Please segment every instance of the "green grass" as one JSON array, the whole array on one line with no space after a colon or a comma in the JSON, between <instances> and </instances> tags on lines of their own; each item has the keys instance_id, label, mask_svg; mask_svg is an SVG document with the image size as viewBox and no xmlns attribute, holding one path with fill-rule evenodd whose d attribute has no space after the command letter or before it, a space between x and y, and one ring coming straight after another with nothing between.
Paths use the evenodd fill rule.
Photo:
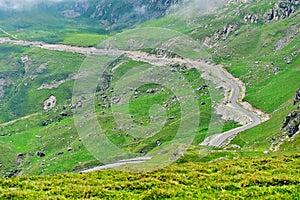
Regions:
<instances>
[{"instance_id":1,"label":"green grass","mask_svg":"<svg viewBox=\"0 0 300 200\"><path fill-rule=\"evenodd\" d=\"M61 43L66 44L67 44L75 46L92 46L96 47L101 42L107 39L108 39L108 37L107 35L93 34L85 33L87 34L81 34L67 33L65 37L63 42Z\"/></svg>"},{"instance_id":2,"label":"green grass","mask_svg":"<svg viewBox=\"0 0 300 200\"><path fill-rule=\"evenodd\" d=\"M162 199L166 198L175 199L244 199L259 199L263 197L266 199L298 199L300 190L299 183L299 169L294 167L299 164L299 154L288 154L279 156L245 159L239 159L231 161L221 161L213 163L191 162L180 164L174 164L164 169L153 172L135 173L124 172L109 170L100 172L85 174L63 174L39 177L18 177L11 179L1 179L0 198L3 199L97 199Z\"/></svg>"},{"instance_id":3,"label":"green grass","mask_svg":"<svg viewBox=\"0 0 300 200\"><path fill-rule=\"evenodd\" d=\"M256 107L270 113L274 112L280 106L286 102L292 97L299 84L300 80L299 76L300 56L293 57L293 60L291 64L285 63L284 58L288 57L300 47L298 41L300 36L296 35L292 41L278 51L275 51L275 44L282 38L290 34L287 30L290 26L295 32L299 27L296 22L300 17L295 15L294 16L283 21L256 27L252 29L245 27L242 29L241 34L234 38L234 40L229 43L227 48L221 49L216 55L216 57L223 58L222 62L232 74L245 82L247 86L247 92L245 100L250 102ZM230 55L230 57L226 57L225 55Z\"/></svg>"},{"instance_id":4,"label":"green grass","mask_svg":"<svg viewBox=\"0 0 300 200\"><path fill-rule=\"evenodd\" d=\"M72 92L73 82L72 80L63 84L58 88L50 90L44 89L39 91L38 88L43 84L51 84L55 81L59 81L68 78L69 74L74 74L79 68L84 58L85 57L77 54L49 51L37 48L20 47L13 45L2 45L0 48L1 53L0 64L0 76L6 80L6 86L4 87L5 93L4 98L0 100L1 109L0 120L2 122L11 120L34 113L42 111L43 101L51 95L55 95L59 102L63 102L71 98ZM21 57L25 55L29 56L29 62L27 67L21 61Z\"/></svg>"},{"instance_id":5,"label":"green grass","mask_svg":"<svg viewBox=\"0 0 300 200\"><path fill-rule=\"evenodd\" d=\"M21 93L16 93L11 99L18 99L25 98L30 100L18 105L10 105L10 109L17 108L21 115L31 114L33 112L40 112L39 115L32 116L25 120L21 120L9 125L2 125L3 132L7 135L12 135L1 138L3 142L14 151L14 155L21 153L27 153L21 166L12 165L11 169L22 169L22 174L31 174L39 175L57 173L68 172L101 164L101 162L96 160L87 150L79 139L72 117L65 117L59 116L62 111L62 105L70 105L68 93L72 90L73 80L62 85L58 88L50 91L46 90L37 91L36 88L43 83L51 83L52 79L58 80L66 77L64 74L70 73L78 67L71 63L81 61L82 57L80 56L67 53L51 52L38 49L27 49L26 52L31 59L33 64L30 73L35 75L37 66L38 68L43 63L48 63L47 68L38 75L34 80L30 80L30 90L26 90L22 87L19 91L27 91L27 94ZM175 116L175 119L169 120L155 136L150 134L147 138L136 139L130 135L126 136L124 130L116 131L118 127L112 115L111 109L103 109L100 105L105 103L101 100L96 101L96 108L99 122L108 139L121 148L131 152L139 152L143 150L150 153L158 148L156 142L159 139L163 145L167 145L174 137L180 124L180 103L171 104L167 113L167 118ZM162 105L162 102L170 102L175 95L167 88L162 92L158 92L153 95L145 93L149 89L161 88L159 85L148 84L138 88L140 97L136 99L132 98L130 104L130 114L134 116L137 125L142 121L145 127L149 122L149 110L154 104L158 104ZM211 101L211 97L208 88L204 91L197 91L198 103L205 102L207 103L200 107L201 116L200 125L194 143L196 145L204 139L206 135L228 130L237 126L235 122L223 122L213 130L209 130L209 126L212 118ZM117 82L129 71L136 67L145 67L144 63L133 61L122 57L116 64L121 63L121 66L113 71L113 81L108 86L107 95L111 95L109 88L114 87ZM195 89L207 83L200 76L202 75L195 68L182 73L182 75L191 85ZM58 107L52 111L46 112L42 112L41 107L41 102L37 104L36 99L44 99L42 95L48 97L51 93L58 97ZM40 158L35 155L39 150L46 154L45 158ZM34 110L21 110L24 105L28 106L31 101L33 105L30 107ZM44 122L51 123L46 128L41 125ZM68 152L68 147L72 147L74 151ZM4 175L7 170L0 169ZM56 56L61 59L56 60L52 60ZM59 152L64 152L64 155L58 155ZM215 86L211 84L211 92ZM58 64L65 67L57 68ZM207 96L201 94L207 92ZM221 116L213 116L217 119ZM100 114L104 111L104 115Z\"/></svg>"},{"instance_id":6,"label":"green grass","mask_svg":"<svg viewBox=\"0 0 300 200\"><path fill-rule=\"evenodd\" d=\"M213 100L221 99L221 94L214 90L215 86L211 84L206 96L197 91L198 103L205 102L206 104L200 107L201 117L195 139L192 146L184 159L191 161L209 161L223 157L228 158L261 156L263 151L269 149L271 138L280 134L280 127L283 120L292 109L291 102L300 81L299 75L300 56L294 57L291 64L286 64L284 58L299 49L299 34L288 44L277 52L274 47L278 40L288 35L290 30L299 30L299 12L281 22L246 24L243 20L244 15L253 12L263 13L272 6L264 1L260 1L240 7L241 15L232 15L232 10L237 8L236 4L231 6L218 16L212 15L186 20L172 15L156 20L151 20L137 27L142 29L127 30L117 36L116 47L127 48L128 40L134 36L139 40L146 42L146 49L159 39L167 40L182 33L202 42L218 30L228 24L237 24L238 31L231 33L226 41L218 41L219 48L205 50L212 53L214 62L223 64L232 74L245 82L247 87L247 93L245 99L258 108L271 114L272 118L267 122L240 134L232 143L240 145L244 150L240 152L212 152L200 159L198 154L199 148L194 148L207 136L234 128L238 126L234 121L223 122L220 116L215 116L211 108ZM1 140L1 146L6 156L1 157L3 165L0 169L3 173L11 169L23 169L24 174L42 175L46 174L68 172L101 164L100 161L96 161L80 142L71 117L60 117L61 105L69 105L74 81L70 81L53 90L36 90L43 84L50 84L55 80L61 80L67 78L71 73L76 73L84 59L81 55L10 45L0 45L0 77L5 79L10 83L5 88L4 98L0 100L0 121L4 122L34 113L42 114L8 125L1 126L1 131L12 136L4 136ZM89 22L80 24L74 20L65 21L43 13L35 18L36 13L32 13L28 18L20 16L14 20L12 16L8 16L4 19L0 20L9 32L21 39L84 46L96 46L111 36L105 36L106 31L100 28L96 28ZM155 136L137 140L130 136L126 136L124 131L112 131L117 127L110 109L103 109L100 105L106 102L99 100L96 108L99 120L107 136L112 142L125 149L136 153L141 150L152 151L157 149L156 141L161 140L165 146L173 139L180 123L179 104L173 105L167 113L168 117L175 116L174 120L169 120L159 133ZM140 88L141 95L130 102L130 111L136 119L137 123L143 122L146 126L149 122L149 110L152 105L165 101L169 101L174 95L168 90L150 96L144 92L157 86L151 84ZM114 87L116 82L131 69L144 63L137 62L121 57L122 65L112 73L113 77L112 82L107 86ZM193 69L181 74L195 89L206 83L197 71ZM58 111L42 112L42 101L52 94L58 97ZM282 148L287 151L298 151L299 137L295 137L294 142L285 143ZM27 153L22 166L15 166L15 161L17 153ZM22 55L28 55L30 59L30 66L25 68L20 59ZM194 49L181 49L185 57L191 57L200 56L191 53ZM29 155L43 150L46 154L45 159ZM45 127L40 126L43 121L53 121L49 126ZM68 147L74 148L73 152L66 152ZM264 192L273 192L268 187ZM153 39L144 41L148 36ZM212 118L217 122L213 125ZM274 74L278 67L278 74ZM108 90L105 94L111 95ZM63 155L57 156L60 151ZM100 114L103 110L104 115Z\"/></svg>"},{"instance_id":7,"label":"green grass","mask_svg":"<svg viewBox=\"0 0 300 200\"><path fill-rule=\"evenodd\" d=\"M295 110L295 106L292 106L293 102L293 99L292 99L281 106L272 115L270 120L264 123L246 131L239 134L230 144L236 144L240 145L243 149L253 151L260 150L258 151L263 151L267 150L268 151L271 146L273 136L274 137L282 135L280 130L283 124L283 120L285 119L288 114ZM288 151L290 150L297 151L300 149L294 145L292 147L290 142L287 142L286 147L281 149L283 151ZM296 137L294 144L300 143Z\"/></svg>"}]
</instances>

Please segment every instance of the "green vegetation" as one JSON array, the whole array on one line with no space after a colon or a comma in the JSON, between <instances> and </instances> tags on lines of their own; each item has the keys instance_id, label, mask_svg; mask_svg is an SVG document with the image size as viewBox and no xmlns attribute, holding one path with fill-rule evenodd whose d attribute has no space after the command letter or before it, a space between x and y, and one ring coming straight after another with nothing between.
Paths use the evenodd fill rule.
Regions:
<instances>
[{"instance_id":1,"label":"green vegetation","mask_svg":"<svg viewBox=\"0 0 300 200\"><path fill-rule=\"evenodd\" d=\"M109 38L108 37L107 35L92 34L86 33L88 34L80 34L68 33L65 37L63 42L61 43L76 46L92 46L96 47L101 42Z\"/></svg>"},{"instance_id":2,"label":"green vegetation","mask_svg":"<svg viewBox=\"0 0 300 200\"><path fill-rule=\"evenodd\" d=\"M94 24L90 21L81 21L82 23L77 22L79 21L64 18L60 15L57 15L57 11L47 8L40 8L28 11L18 12L5 12L4 16L1 19L1 27L18 39L22 39L32 41L43 41L49 43L59 43L63 42L65 38L68 38L70 34L79 34L83 33L98 34L105 34L107 33L103 28L99 27L95 28Z\"/></svg>"},{"instance_id":3,"label":"green vegetation","mask_svg":"<svg viewBox=\"0 0 300 200\"><path fill-rule=\"evenodd\" d=\"M36 67L40 67L43 63L47 63L47 67L44 72L39 72L39 76L32 80L24 79L32 82L29 91L36 96L31 99L33 105L34 112L39 112L40 114L30 116L26 119L22 119L11 124L0 124L1 130L5 135L0 139L11 148L14 153L15 157L3 157L1 161L6 162L15 163L16 155L20 153L25 154L22 158L22 164L18 166L14 165L9 165L5 168L0 169L4 173L12 169L22 169L22 174L46 174L59 173L87 168L101 164L87 151L76 131L69 105L71 104L69 100L68 91L71 91L73 81L71 80L63 84L56 89L51 89L51 94L56 95L58 99L58 104L54 110L46 112L42 111L42 101L49 96L39 97L40 103L36 104L36 97L41 93L40 95L50 95L47 90L36 90L43 83L49 84L53 81L46 82L48 75L50 80L54 77L66 78L68 73L76 69L79 63L71 64L82 60L82 56L67 53L53 52L37 49L27 50L29 57L32 61L31 76L36 73ZM110 108L102 107L107 104L106 99L102 99L103 93L110 97L112 95L110 91L122 76L135 67L145 66L144 63L136 62L126 58L122 58L108 68L108 72L113 74L113 78L104 91L99 91L96 95L97 97L96 108L100 124L107 137L115 144L122 148L135 153L144 152L150 152L158 148L157 143L158 139L162 145L166 144L172 140L178 129L180 122L180 102L171 103L174 95L171 91L158 85L145 85L138 89L138 98L132 98L130 104L130 113L134 118L134 124L138 125L141 123L146 127L149 123L149 111L153 104L159 104L163 106L162 102L168 102L169 106L167 113L167 119L166 123L160 131L154 136L150 135L144 139L138 139L126 134L126 130L118 130L118 126L115 122ZM200 107L201 116L200 125L194 143L196 145L202 141L206 136L233 128L239 126L233 121L226 122L221 120L220 116L212 116L211 99L210 93L205 89L196 93ZM178 68L181 72L182 76L190 83L195 90L206 83L200 76L201 74L195 69L188 70ZM209 129L212 117L220 123L213 129ZM26 109L22 110L20 107L20 117L31 113ZM36 151L45 153L45 157L41 158L36 155ZM158 91L153 94L146 93L148 89ZM58 56L61 60L51 60L53 56ZM121 63L119 67L109 72L118 64ZM25 106L26 102L14 106ZM11 98L20 99L20 96L12 96ZM64 68L57 68L56 65L62 65ZM210 90L213 91L214 86L212 85ZM67 112L67 116L60 114ZM23 97L31 97L29 94ZM206 105L200 105L203 101ZM47 124L46 128L41 124ZM8 106L14 108L12 104ZM67 150L71 147L72 151ZM61 80L57 78L53 80ZM43 79L43 82L38 80Z\"/></svg>"},{"instance_id":4,"label":"green vegetation","mask_svg":"<svg viewBox=\"0 0 300 200\"><path fill-rule=\"evenodd\" d=\"M1 65L0 77L5 80L4 94L4 98L0 100L1 107L0 122L4 122L42 111L43 101L48 98L51 94L55 94L59 102L63 102L71 98L73 82L72 80L50 90L46 89L38 89L44 84L54 85L56 80L58 81L66 79L77 71L84 58L84 56L68 53L52 51L49 51L37 48L20 47L13 45L1 45L0 49L1 55L0 61ZM25 57L25 61L21 60Z\"/></svg>"},{"instance_id":5,"label":"green vegetation","mask_svg":"<svg viewBox=\"0 0 300 200\"><path fill-rule=\"evenodd\" d=\"M299 170L296 166L300 164L298 154L287 154L280 156L267 156L261 158L241 159L230 161L221 161L213 163L191 162L180 164L175 164L164 169L153 172L136 174L121 172L110 170L94 173L86 174L64 174L39 177L18 177L11 179L0 179L0 199L85 199L87 198L92 199L161 199L165 198L176 199L245 199L258 199L262 197L266 199L298 199L300 190L299 185Z\"/></svg>"},{"instance_id":6,"label":"green vegetation","mask_svg":"<svg viewBox=\"0 0 300 200\"><path fill-rule=\"evenodd\" d=\"M283 121L288 114L295 110L295 106L292 106L292 99L284 104L277 110L273 113L270 120L258 126L246 131L239 134L232 142L232 144L237 144L241 146L245 150L255 151L256 150L263 151L269 149L272 143L272 138L281 135L281 131L280 130L282 126ZM295 151L295 152L299 151L300 144L299 137L293 138L293 142L287 142L286 146L281 147L281 151Z\"/></svg>"},{"instance_id":7,"label":"green vegetation","mask_svg":"<svg viewBox=\"0 0 300 200\"><path fill-rule=\"evenodd\" d=\"M287 30L289 26L294 32L300 27L295 23L300 17L296 17L282 21L284 22L273 23L250 31L242 34L229 44L227 49L232 49L230 53L233 57L225 61L225 65L232 65L227 68L233 75L242 79L247 85L247 95L245 100L250 102L255 106L269 113L271 113L284 103L294 96L294 93L298 87L300 81L299 74L300 59L299 55L295 57L291 57L293 52L297 51L299 45L297 45L300 35L295 36L293 40L281 49L275 50L276 43L284 37L288 37L291 33ZM285 58L293 58L292 62L289 64L286 63ZM221 50L220 55L225 54L227 50ZM247 36L247 40L243 39Z\"/></svg>"},{"instance_id":8,"label":"green vegetation","mask_svg":"<svg viewBox=\"0 0 300 200\"><path fill-rule=\"evenodd\" d=\"M178 31L202 43L212 38L211 43L205 47L206 52L211 53L211 59L216 63L224 65L227 70L246 84L247 92L244 100L271 115L271 119L258 126L241 133L224 149L198 146L206 137L216 133L228 131L239 126L235 121L223 121L220 116L213 113L212 104L223 96L213 83L209 83L209 88L196 90L207 83L201 77L201 73L195 69L188 70L177 65L169 66L180 72L180 77L189 83L195 91L195 96L200 106L201 117L195 139L182 158L167 168L153 172L137 174L109 170L90 174L80 174L72 173L102 164L85 147L75 128L73 116L74 106L71 102L74 78L85 58L83 55L12 45L0 45L0 80L5 79L4 94L0 101L0 173L4 178L17 174L26 176L0 179L0 199L81 199L85 198L156 199L164 198L181 199L219 199L256 199L263 196L267 199L299 199L299 161L300 135L286 139L277 152L269 152L274 137L282 135L281 130L282 122L289 113L295 109L292 102L300 82L300 54L293 54L299 50L299 11L284 20L265 23L261 20L256 23L244 22L244 16L253 13L262 15L272 7L275 1L256 1L250 4L232 5L218 10L218 14L210 14L193 18L187 18L170 15L138 25L137 28L145 28L145 34L139 36L152 35L153 38L170 39L170 35L159 34L152 27L160 28L162 34L167 29ZM137 138L130 135L116 124L109 99L113 97L113 89L124 74L137 67L147 68L147 64L131 60L122 56L113 63L107 66L107 71L102 76L107 82L97 88L95 107L100 126L109 140L126 151L148 155L172 141L181 122L180 101L174 101L174 93L168 89L156 84L147 84L138 88L133 88L138 95L132 97L129 106L133 125L145 127L150 123L150 114L153 105L168 106L166 113L167 120L162 129L155 135L151 133L144 138ZM113 37L115 33L95 25L95 21L83 17L78 19L67 19L56 16L51 8L48 12L23 13L16 18L12 13L0 19L6 30L19 39L91 47L99 47L98 44ZM43 101L51 95L57 96L57 104L54 109L47 111L42 110ZM123 31L121 40L116 41L121 47L125 47L136 29ZM213 39L218 31L229 25L233 25L234 30L229 33L225 39ZM144 52L156 53L157 49L149 49L145 46ZM120 23L117 30L126 29L126 23ZM45 86L53 85L52 89L41 89ZM37 156L37 152L44 152L44 157ZM0 37L8 37L4 33L0 33ZM131 78L136 79L140 76L135 74ZM56 85L61 80L66 80L62 84ZM124 105L120 105L118 109L125 109ZM30 177L26 175L48 175ZM187 57L195 57L190 53Z\"/></svg>"}]
</instances>

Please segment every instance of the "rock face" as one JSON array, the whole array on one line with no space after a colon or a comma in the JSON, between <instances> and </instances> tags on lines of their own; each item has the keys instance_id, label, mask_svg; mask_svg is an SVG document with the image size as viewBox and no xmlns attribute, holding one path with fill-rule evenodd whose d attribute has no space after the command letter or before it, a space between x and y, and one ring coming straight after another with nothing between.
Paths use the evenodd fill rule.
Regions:
<instances>
[{"instance_id":1,"label":"rock face","mask_svg":"<svg viewBox=\"0 0 300 200\"><path fill-rule=\"evenodd\" d=\"M1 78L0 79L0 98L1 100L4 96L4 89L6 82L6 80Z\"/></svg>"},{"instance_id":2,"label":"rock face","mask_svg":"<svg viewBox=\"0 0 300 200\"><path fill-rule=\"evenodd\" d=\"M293 137L294 135L299 133L300 131L300 108L298 105L297 110L294 111L287 116L282 127L282 131L288 134L289 137ZM296 96L294 101L294 105L297 105L300 101L300 89L296 92Z\"/></svg>"},{"instance_id":3,"label":"rock face","mask_svg":"<svg viewBox=\"0 0 300 200\"><path fill-rule=\"evenodd\" d=\"M268 11L262 10L254 12L248 13L244 13L240 10L236 11L235 15L241 16L244 18L240 19L246 23L256 24L257 23L269 23L272 21L279 21L289 17L299 9L300 5L300 0L280 0L276 3L273 3L273 8ZM224 25L217 30L209 36L204 39L203 45L207 47L212 48L219 46L223 42L229 40L231 35L238 32L241 27L238 22ZM276 43L275 48L277 50L281 49L299 33L297 32L286 38L283 38ZM225 5L236 4L251 4L257 1L255 0L227 0ZM207 29L207 28L212 25L208 24L202 28ZM291 63L291 60L288 60L287 63ZM297 55L297 51L293 55ZM269 4L272 5L272 3Z\"/></svg>"},{"instance_id":4,"label":"rock face","mask_svg":"<svg viewBox=\"0 0 300 200\"><path fill-rule=\"evenodd\" d=\"M296 96L294 101L294 105L296 105L299 101L300 103L300 87L299 89L296 93Z\"/></svg>"},{"instance_id":5,"label":"rock face","mask_svg":"<svg viewBox=\"0 0 300 200\"><path fill-rule=\"evenodd\" d=\"M170 8L176 5L183 0L153 0L149 1L139 0L77 0L72 2L70 1L62 2L55 6L65 18L89 18L97 21L99 25L104 26L109 29L113 29L116 24L120 26L131 26L143 21L150 19L164 16L168 12Z\"/></svg>"},{"instance_id":6,"label":"rock face","mask_svg":"<svg viewBox=\"0 0 300 200\"><path fill-rule=\"evenodd\" d=\"M269 10L263 17L265 22L269 22L274 20L277 21L284 19L288 17L292 14L295 13L300 3L300 1L298 0L281 0L276 3L275 4L274 8Z\"/></svg>"},{"instance_id":7,"label":"rock face","mask_svg":"<svg viewBox=\"0 0 300 200\"><path fill-rule=\"evenodd\" d=\"M281 20L289 17L298 10L300 5L300 1L298 0L280 0L276 3L275 3L273 8L262 14L254 13L250 13L244 16L244 21L248 23L258 23L258 21L262 21L266 23L268 23L272 21L279 21ZM251 3L255 1L253 1L248 1L248 3Z\"/></svg>"},{"instance_id":8,"label":"rock face","mask_svg":"<svg viewBox=\"0 0 300 200\"><path fill-rule=\"evenodd\" d=\"M257 14L249 14L245 16L244 19L245 22L256 23L258 23L259 17Z\"/></svg>"},{"instance_id":9,"label":"rock face","mask_svg":"<svg viewBox=\"0 0 300 200\"><path fill-rule=\"evenodd\" d=\"M289 140L295 136L295 135L300 133L300 106L298 105L295 111L291 112L286 118L283 123L283 125L281 128L281 134L278 136L272 138L270 142L272 143L270 149L270 150L274 151L278 151L279 150L281 145L285 143L287 141L291 141ZM300 101L300 88L296 93L296 97L294 101L294 105L297 105Z\"/></svg>"},{"instance_id":10,"label":"rock face","mask_svg":"<svg viewBox=\"0 0 300 200\"><path fill-rule=\"evenodd\" d=\"M49 98L44 101L44 105L43 108L45 111L48 110L53 109L51 108L55 107L57 99L54 95L51 95Z\"/></svg>"},{"instance_id":11,"label":"rock face","mask_svg":"<svg viewBox=\"0 0 300 200\"><path fill-rule=\"evenodd\" d=\"M211 37L207 37L204 42L204 45L211 48L215 46L218 41L225 41L229 36L232 33L237 30L237 25L235 24L228 24L230 25L225 25L225 26L217 30Z\"/></svg>"},{"instance_id":12,"label":"rock face","mask_svg":"<svg viewBox=\"0 0 300 200\"><path fill-rule=\"evenodd\" d=\"M289 137L293 137L295 134L299 133L300 127L300 111L299 109L289 114L284 122L282 129L283 130L287 133Z\"/></svg>"}]
</instances>

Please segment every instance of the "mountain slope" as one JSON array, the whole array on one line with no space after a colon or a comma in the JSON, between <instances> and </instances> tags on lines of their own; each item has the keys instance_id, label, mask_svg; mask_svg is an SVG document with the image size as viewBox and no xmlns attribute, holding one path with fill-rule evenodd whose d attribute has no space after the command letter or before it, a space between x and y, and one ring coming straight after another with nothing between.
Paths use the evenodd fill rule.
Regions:
<instances>
[{"instance_id":1,"label":"mountain slope","mask_svg":"<svg viewBox=\"0 0 300 200\"><path fill-rule=\"evenodd\" d=\"M272 138L282 134L280 129L286 116L296 108L291 105L300 82L299 73L300 69L299 42L299 1L269 1L234 1L215 11L206 15L186 18L176 14L148 21L138 27L165 27L179 31L199 41L211 55L211 60L225 66L227 70L246 84L247 90L245 100L271 115L271 120L238 135L226 149L216 150L208 148L209 154L199 155L203 147L197 146L211 130L210 121L213 117L220 124L213 124L214 127L224 126L222 132L238 126L235 122L221 120L221 117L212 113L212 97L210 92L215 88L213 84L200 90L205 84L198 71L180 68L183 77L191 82L199 97L203 116L195 141L181 161L210 161L218 158L229 159L264 155L264 151L269 151L272 144ZM7 156L1 158L2 165L0 169L6 177L20 172L24 174L47 174L73 171L101 164L85 148L77 134L73 123L71 99L74 78L85 56L77 54L53 51L38 48L22 47L18 45L1 45L1 69L0 84L2 84L1 117L3 123L23 116L30 115L28 119L1 125L1 140ZM133 6L143 6L145 2L135 1L123 9L117 1L112 1L111 7L106 1L96 1L108 9L106 14L101 14L95 3L87 8L71 3L39 6L47 11L44 16L38 16L49 20L45 25L36 21L33 16L25 12L19 15L18 19L22 17L25 21L13 20L13 14L6 19L8 30L19 38L64 43L68 37L70 45L81 43L85 46L96 45L100 41L110 37L96 34L99 33L106 34L109 28L118 30L126 20L131 20L127 25L131 26L137 23L135 11L130 15L125 10L134 10ZM127 149L144 154L156 148L162 142L168 143L172 138L178 125L178 104L170 108L168 124L162 132L148 141L129 137L122 130L115 126L111 112L107 107L107 99L111 92L109 87L104 94L99 93L97 112L106 125L105 130L111 141ZM143 111L143 115L138 115L134 123L149 124L148 115L149 102L155 103L159 100L170 101L174 96L165 91L154 95L147 93L148 89L161 91L155 86L151 85L136 91L141 95L132 104L133 112ZM161 14L154 13L141 21L155 17L164 16L168 9L176 1L150 1L146 6L148 10L154 9ZM110 72L107 79L112 75L114 81L133 67L142 64L126 58L120 58L120 65L114 73ZM298 151L299 138L297 134L293 139L289 138L283 145L278 154L287 151ZM43 102L52 95L56 95L57 103L53 110L43 112ZM44 153L44 157L38 157L37 152ZM91 36L95 37L90 40L80 40ZM156 50L147 50L156 54ZM53 13L59 14L58 19ZM34 112L40 114L31 116ZM49 85L54 87L47 89Z\"/></svg>"},{"instance_id":2,"label":"mountain slope","mask_svg":"<svg viewBox=\"0 0 300 200\"><path fill-rule=\"evenodd\" d=\"M121 31L127 28L130 28L147 20L161 17L166 15L172 7L180 3L180 0L158 0L150 1L116 0L107 1L103 0L81 0L79 1L63 1L55 3L40 3L31 7L30 9L18 10L9 10L0 8L1 22L1 27L16 37L21 39L50 42L53 43L63 42L65 38L70 34L80 33L99 34L108 34L112 32Z\"/></svg>"}]
</instances>

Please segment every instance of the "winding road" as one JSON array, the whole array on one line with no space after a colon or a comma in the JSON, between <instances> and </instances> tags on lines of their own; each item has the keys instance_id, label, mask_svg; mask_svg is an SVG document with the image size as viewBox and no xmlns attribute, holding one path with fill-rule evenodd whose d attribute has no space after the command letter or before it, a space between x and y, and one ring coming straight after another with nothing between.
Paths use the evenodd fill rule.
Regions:
<instances>
[{"instance_id":1,"label":"winding road","mask_svg":"<svg viewBox=\"0 0 300 200\"><path fill-rule=\"evenodd\" d=\"M208 79L215 81L223 86L227 87L227 95L225 92L225 98L229 103L225 106L230 109L235 110L245 117L249 118L250 122L241 127L222 133L211 136L205 139L206 140L199 145L219 147L223 146L227 142L234 138L239 133L249 129L259 124L268 119L268 116L261 111L259 111L251 106L244 106L242 99L245 94L245 90L241 90L241 81L235 78L221 66L204 62L203 60L198 60L179 58L170 58L146 53L139 51L132 51L97 49L93 47L79 47L60 44L48 44L41 42L32 42L20 40L14 40L7 38L0 38L0 44L10 44L26 46L35 47L51 50L69 52L87 55L125 55L134 60L146 62L156 66L161 66L178 63L181 64L185 64L189 68L195 68L203 73L206 73ZM139 160L133 160L135 161L120 162L106 166L102 166L101 169L117 166L132 162L136 162ZM145 162L145 158L139 161Z\"/></svg>"},{"instance_id":2,"label":"winding road","mask_svg":"<svg viewBox=\"0 0 300 200\"><path fill-rule=\"evenodd\" d=\"M224 68L216 67L214 67L215 75L216 75L222 80L229 84L229 85L231 89L231 93L227 102L231 102L226 105L228 106L238 110L250 119L250 123L249 123L245 125L226 132L214 135L207 138L201 143L201 145L208 146L221 147L224 145L226 145L226 141L229 142L239 133L254 127L265 121L268 116L263 117L265 118L260 118L257 114L246 109L239 103L241 101L240 97L241 91L240 87L238 83L234 81L232 75L227 72L224 72Z\"/></svg>"},{"instance_id":3,"label":"winding road","mask_svg":"<svg viewBox=\"0 0 300 200\"><path fill-rule=\"evenodd\" d=\"M100 166L99 166L89 169L81 171L79 172L83 173L87 173L99 171L103 170L108 169L119 167L123 165L130 164L134 164L146 162L152 159L151 157L144 157L140 158L137 158L133 159L123 160L113 163Z\"/></svg>"}]
</instances>

